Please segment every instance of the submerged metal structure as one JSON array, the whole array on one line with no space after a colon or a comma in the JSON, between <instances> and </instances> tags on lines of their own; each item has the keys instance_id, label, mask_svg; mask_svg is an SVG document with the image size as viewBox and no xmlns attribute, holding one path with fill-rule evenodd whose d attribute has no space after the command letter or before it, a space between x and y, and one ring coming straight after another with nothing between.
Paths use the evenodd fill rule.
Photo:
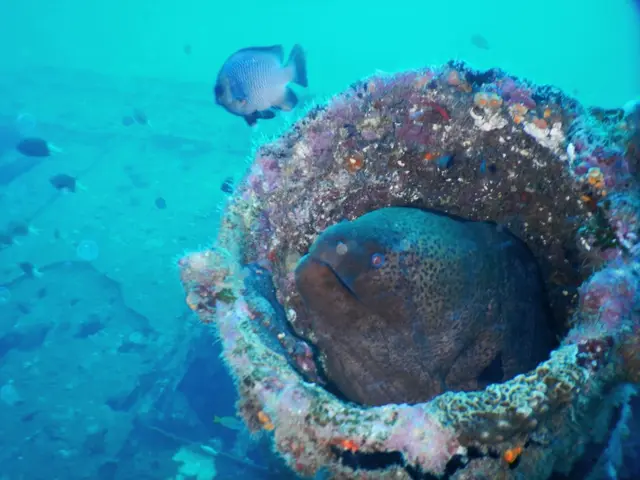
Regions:
<instances>
[{"instance_id":1,"label":"submerged metal structure","mask_svg":"<svg viewBox=\"0 0 640 480\"><path fill-rule=\"evenodd\" d=\"M640 136L636 111L589 109L553 87L536 85L499 70L476 71L464 64L452 62L445 66L363 79L324 105L312 109L279 138L258 148L251 168L226 207L216 244L210 249L185 255L179 264L189 306L218 332L224 348L224 357L240 393L239 410L250 428L273 436L273 447L301 477L311 477L323 470L335 479L546 479L555 475L569 475L589 444L606 441L615 412L632 385L640 380L639 239L640 193L637 176ZM322 361L313 346L313 325L308 320L293 278L294 268L320 233L332 225L387 206L425 207L473 220L490 220L507 227L530 247L542 271L560 342L548 359L532 370L479 391L444 393L421 404L393 404L369 407L347 401L325 384Z\"/></svg>"}]
</instances>

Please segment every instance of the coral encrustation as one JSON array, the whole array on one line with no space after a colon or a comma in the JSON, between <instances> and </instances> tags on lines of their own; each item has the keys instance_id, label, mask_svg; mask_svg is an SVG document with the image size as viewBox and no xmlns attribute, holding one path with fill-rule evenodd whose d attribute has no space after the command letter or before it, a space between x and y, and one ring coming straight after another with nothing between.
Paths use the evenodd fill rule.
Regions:
<instances>
[{"instance_id":1,"label":"coral encrustation","mask_svg":"<svg viewBox=\"0 0 640 480\"><path fill-rule=\"evenodd\" d=\"M314 108L277 140L258 149L253 166L227 207L215 248L186 255L179 263L188 303L204 322L213 324L221 339L225 360L236 381L240 396L239 409L250 428L273 436L275 450L301 475L310 477L324 468L340 479L427 478L474 479L512 478L547 479L554 471L567 473L588 442L606 433L607 420L614 408L613 396L619 384L640 379L638 224L640 205L636 175L639 148L624 111L587 109L558 90L525 82L496 69L480 73L459 62L445 66L365 79L331 100L326 106ZM317 368L311 355L300 355L292 361L289 350L269 348L264 335L307 352L299 337L311 334L301 313L291 275L294 266L320 232L344 218L353 219L372 209L409 203L436 208L473 219L501 221L527 242L543 267L556 313L567 317L564 342L536 369L478 392L448 392L424 404L365 408L339 400L306 373ZM286 311L287 328L277 326L274 304L246 286L247 264L259 264L274 281L278 301ZM567 259L567 250L577 252L578 262Z\"/></svg>"}]
</instances>

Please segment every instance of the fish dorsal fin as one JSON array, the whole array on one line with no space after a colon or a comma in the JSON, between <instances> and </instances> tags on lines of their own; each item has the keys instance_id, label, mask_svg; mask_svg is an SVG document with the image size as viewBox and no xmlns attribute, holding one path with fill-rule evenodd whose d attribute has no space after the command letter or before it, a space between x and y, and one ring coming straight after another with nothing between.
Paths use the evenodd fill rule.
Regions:
<instances>
[{"instance_id":1,"label":"fish dorsal fin","mask_svg":"<svg viewBox=\"0 0 640 480\"><path fill-rule=\"evenodd\" d=\"M238 53L268 53L273 55L277 57L281 64L284 62L284 50L282 45L272 45L274 46L258 47L250 47L239 50Z\"/></svg>"}]
</instances>

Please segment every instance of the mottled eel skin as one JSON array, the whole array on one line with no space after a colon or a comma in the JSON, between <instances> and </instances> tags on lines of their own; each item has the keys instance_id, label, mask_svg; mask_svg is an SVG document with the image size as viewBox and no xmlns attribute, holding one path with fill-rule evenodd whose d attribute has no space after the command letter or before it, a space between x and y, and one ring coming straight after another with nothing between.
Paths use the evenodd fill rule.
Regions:
<instances>
[{"instance_id":1,"label":"mottled eel skin","mask_svg":"<svg viewBox=\"0 0 640 480\"><path fill-rule=\"evenodd\" d=\"M506 380L533 367L546 357L551 347L552 336L548 328L550 315L542 282L535 259L522 241L493 223L465 221L442 214L414 208L390 207L370 212L355 220L334 225L320 235L295 270L296 285L304 301L313 329L312 340L320 352L327 378L349 400L366 405L423 402L447 390L472 390L482 388L488 383Z\"/></svg>"}]
</instances>

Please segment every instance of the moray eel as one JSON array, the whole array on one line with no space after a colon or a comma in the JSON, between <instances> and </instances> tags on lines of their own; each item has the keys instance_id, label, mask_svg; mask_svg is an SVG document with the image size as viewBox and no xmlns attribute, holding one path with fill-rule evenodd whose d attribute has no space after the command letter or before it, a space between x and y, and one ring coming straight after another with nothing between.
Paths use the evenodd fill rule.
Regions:
<instances>
[{"instance_id":1,"label":"moray eel","mask_svg":"<svg viewBox=\"0 0 640 480\"><path fill-rule=\"evenodd\" d=\"M409 207L388 207L368 213L356 219L331 226L319 236L295 268L296 287L302 298L312 333L308 336L318 350L327 379L338 392L351 401L365 405L424 402L445 391L478 390L490 383L501 382L534 367L548 356L553 340L549 327L550 314L543 283L535 260L524 242L494 223L466 221L443 214Z\"/></svg>"}]
</instances>

